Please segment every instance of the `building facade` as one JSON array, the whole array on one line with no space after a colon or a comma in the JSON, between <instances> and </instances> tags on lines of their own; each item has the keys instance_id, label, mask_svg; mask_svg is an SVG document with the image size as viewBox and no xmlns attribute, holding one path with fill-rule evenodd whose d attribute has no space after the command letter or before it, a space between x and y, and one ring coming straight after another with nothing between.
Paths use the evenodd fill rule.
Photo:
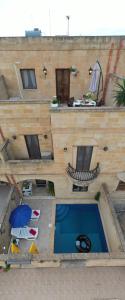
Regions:
<instances>
[{"instance_id":1,"label":"building facade","mask_svg":"<svg viewBox=\"0 0 125 300\"><path fill-rule=\"evenodd\" d=\"M118 173L124 171L124 152L125 148L124 141L124 108L119 108L115 107L110 92L113 80L112 75L116 71L120 76L124 76L124 39L117 37L41 37L39 38L1 38L0 43L1 63L1 81L0 100L1 152L7 151L7 157L2 157L1 168L1 180L6 181L5 174L10 177L12 174L16 182L28 179L43 179L54 181L55 189L55 193L57 197L71 197L77 193L77 197L83 197L83 192L73 191L73 181L67 173L68 162L75 170L83 150L83 156L88 155L88 165L84 166L85 162L83 161L83 169L77 171L94 170L99 162L100 168L99 175L95 176L95 180L90 179L89 186L89 191L95 193L103 182L107 183L110 191L115 191L119 182ZM72 98L79 99L88 92L91 78L88 71L90 66L93 66L97 59L100 63L103 75L103 90L99 96L105 98L105 105L98 107L71 108L67 106L65 98ZM51 109L50 103L53 96L58 94L62 95L61 106L56 110ZM70 69L74 67L76 71L75 75ZM107 74L110 78L106 86ZM36 146L36 152L31 150ZM10 140L7 144L5 140Z\"/></svg>"},{"instance_id":2,"label":"building facade","mask_svg":"<svg viewBox=\"0 0 125 300\"><path fill-rule=\"evenodd\" d=\"M7 182L15 187L21 195L22 182L26 180L31 180L34 182L40 180L54 183L54 191L56 199L84 199L87 195L94 196L100 189L104 182L107 186L110 193L117 191L121 178L124 183L125 157L125 111L124 107L118 107L114 104L113 95L113 91L115 84L117 78L122 79L125 75L124 63L125 59L125 37L120 37L19 37L15 38L0 38L0 142L1 146L0 153L0 181ZM83 95L89 92L91 77L89 74L90 67L93 67L98 60L101 67L101 75L103 75L103 84L102 89L98 90L97 106L93 107L86 106L82 107L69 107L67 102L71 99L82 99ZM61 104L56 108L52 108L51 103L52 99L56 94Z\"/></svg>"}]
</instances>

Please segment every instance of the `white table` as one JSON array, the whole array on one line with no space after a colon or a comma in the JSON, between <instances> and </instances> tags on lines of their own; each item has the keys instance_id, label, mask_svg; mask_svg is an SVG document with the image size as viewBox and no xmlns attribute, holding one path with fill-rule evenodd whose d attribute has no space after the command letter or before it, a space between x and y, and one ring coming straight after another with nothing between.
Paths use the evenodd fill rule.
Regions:
<instances>
[{"instance_id":1,"label":"white table","mask_svg":"<svg viewBox=\"0 0 125 300\"><path fill-rule=\"evenodd\" d=\"M24 196L32 196L32 182L24 182L22 189L22 192Z\"/></svg>"},{"instance_id":2,"label":"white table","mask_svg":"<svg viewBox=\"0 0 125 300\"><path fill-rule=\"evenodd\" d=\"M96 102L95 101L91 99L84 100L76 99L78 100L74 100L73 105L73 107L80 107L85 106L83 107L90 106L96 106Z\"/></svg>"}]
</instances>

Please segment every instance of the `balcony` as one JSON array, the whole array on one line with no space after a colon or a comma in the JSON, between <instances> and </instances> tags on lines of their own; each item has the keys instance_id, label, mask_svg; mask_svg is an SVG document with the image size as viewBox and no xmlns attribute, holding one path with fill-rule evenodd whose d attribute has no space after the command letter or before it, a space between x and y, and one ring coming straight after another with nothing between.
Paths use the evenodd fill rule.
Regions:
<instances>
[{"instance_id":1,"label":"balcony","mask_svg":"<svg viewBox=\"0 0 125 300\"><path fill-rule=\"evenodd\" d=\"M15 159L12 148L11 144L12 142L8 139L6 139L0 147L0 158L3 163L7 162L16 161L14 162L27 161L33 161L50 160L54 160L53 153L50 151L43 151L41 152L41 156L40 160L38 157L38 159L34 158L35 159L25 158L27 159L21 158Z\"/></svg>"},{"instance_id":2,"label":"balcony","mask_svg":"<svg viewBox=\"0 0 125 300\"><path fill-rule=\"evenodd\" d=\"M68 164L68 168L67 166L66 171L68 175L72 181L72 183L78 186L86 186L95 180L100 172L99 162L98 164L97 162L97 165L95 169L87 171L78 171L71 166L69 162Z\"/></svg>"}]
</instances>

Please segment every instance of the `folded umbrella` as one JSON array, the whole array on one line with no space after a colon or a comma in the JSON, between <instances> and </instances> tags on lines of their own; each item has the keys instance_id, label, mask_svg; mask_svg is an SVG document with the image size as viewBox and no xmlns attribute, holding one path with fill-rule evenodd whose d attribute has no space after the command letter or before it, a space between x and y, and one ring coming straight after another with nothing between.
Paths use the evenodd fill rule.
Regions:
<instances>
[{"instance_id":1,"label":"folded umbrella","mask_svg":"<svg viewBox=\"0 0 125 300\"><path fill-rule=\"evenodd\" d=\"M89 91L95 93L98 91L99 86L100 74L101 70L100 69L100 65L98 63L98 61L97 61L93 68L91 80L90 84Z\"/></svg>"}]
</instances>

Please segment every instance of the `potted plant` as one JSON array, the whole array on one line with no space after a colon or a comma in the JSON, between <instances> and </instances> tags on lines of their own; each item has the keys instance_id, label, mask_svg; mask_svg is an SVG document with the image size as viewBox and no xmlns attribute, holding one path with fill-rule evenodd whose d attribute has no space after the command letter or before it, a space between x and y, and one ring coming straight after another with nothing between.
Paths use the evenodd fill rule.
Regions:
<instances>
[{"instance_id":1,"label":"potted plant","mask_svg":"<svg viewBox=\"0 0 125 300\"><path fill-rule=\"evenodd\" d=\"M116 90L115 89L114 97L115 101L118 107L119 106L125 106L125 79L123 79L121 84L119 83L118 83L115 85L119 88Z\"/></svg>"},{"instance_id":2,"label":"potted plant","mask_svg":"<svg viewBox=\"0 0 125 300\"><path fill-rule=\"evenodd\" d=\"M93 92L90 92L86 93L84 96L83 94L83 98L88 99L90 99L96 101L96 96Z\"/></svg>"},{"instance_id":3,"label":"potted plant","mask_svg":"<svg viewBox=\"0 0 125 300\"><path fill-rule=\"evenodd\" d=\"M8 265L6 261L5 263L5 266L0 266L0 272L6 272L10 270L11 266L9 263Z\"/></svg>"},{"instance_id":4,"label":"potted plant","mask_svg":"<svg viewBox=\"0 0 125 300\"><path fill-rule=\"evenodd\" d=\"M98 201L100 200L101 193L102 192L98 191L95 196L95 200Z\"/></svg>"},{"instance_id":5,"label":"potted plant","mask_svg":"<svg viewBox=\"0 0 125 300\"><path fill-rule=\"evenodd\" d=\"M58 107L59 102L56 96L54 96L51 103L51 106L54 108Z\"/></svg>"},{"instance_id":6,"label":"potted plant","mask_svg":"<svg viewBox=\"0 0 125 300\"><path fill-rule=\"evenodd\" d=\"M78 70L75 66L71 66L70 68L70 72L75 76L77 76L78 72Z\"/></svg>"}]
</instances>

